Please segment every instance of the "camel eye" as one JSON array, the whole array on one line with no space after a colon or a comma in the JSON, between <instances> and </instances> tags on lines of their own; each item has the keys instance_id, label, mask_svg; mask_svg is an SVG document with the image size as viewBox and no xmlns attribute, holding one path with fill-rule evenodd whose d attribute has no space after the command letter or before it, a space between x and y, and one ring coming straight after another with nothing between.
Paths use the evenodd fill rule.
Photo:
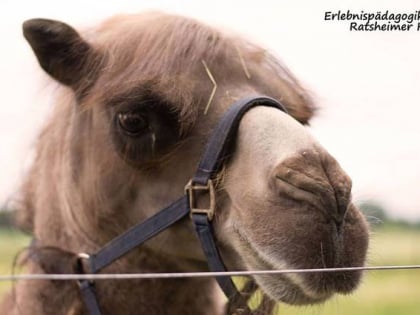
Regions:
<instances>
[{"instance_id":1,"label":"camel eye","mask_svg":"<svg viewBox=\"0 0 420 315\"><path fill-rule=\"evenodd\" d=\"M127 135L132 136L137 136L143 133L145 131L144 130L148 128L148 122L146 118L143 114L136 112L127 112L123 113L119 113L118 116L118 124L119 126Z\"/></svg>"}]
</instances>

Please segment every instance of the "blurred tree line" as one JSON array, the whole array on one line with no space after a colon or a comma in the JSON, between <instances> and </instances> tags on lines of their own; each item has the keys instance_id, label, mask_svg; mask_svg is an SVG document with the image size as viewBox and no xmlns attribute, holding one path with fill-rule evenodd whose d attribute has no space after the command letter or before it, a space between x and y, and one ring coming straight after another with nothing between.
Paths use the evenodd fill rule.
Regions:
<instances>
[{"instance_id":1,"label":"blurred tree line","mask_svg":"<svg viewBox=\"0 0 420 315\"><path fill-rule=\"evenodd\" d=\"M11 211L3 210L5 211L0 210L0 228L3 227L8 227L13 226L13 212Z\"/></svg>"},{"instance_id":2,"label":"blurred tree line","mask_svg":"<svg viewBox=\"0 0 420 315\"><path fill-rule=\"evenodd\" d=\"M416 229L420 229L420 221L415 222L402 219L397 219L389 217L388 212L384 206L380 202L373 200L365 200L358 203L357 205L362 212L365 216L373 229L384 227L407 228Z\"/></svg>"}]
</instances>

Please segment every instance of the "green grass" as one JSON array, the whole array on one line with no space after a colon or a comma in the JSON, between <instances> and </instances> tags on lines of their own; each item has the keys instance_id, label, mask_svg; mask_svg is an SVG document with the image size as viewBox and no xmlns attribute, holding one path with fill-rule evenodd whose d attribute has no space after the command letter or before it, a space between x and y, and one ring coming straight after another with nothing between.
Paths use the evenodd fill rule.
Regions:
<instances>
[{"instance_id":1,"label":"green grass","mask_svg":"<svg viewBox=\"0 0 420 315\"><path fill-rule=\"evenodd\" d=\"M400 271L378 271L366 273L363 282L358 290L352 295L335 297L323 305L306 307L293 307L280 304L278 314L285 315L400 315L420 315L420 270L402 270ZM375 230L372 234L369 257L369 265L395 265L420 264L420 230L404 229L389 227ZM30 238L12 230L0 229L0 274L10 274L13 260L17 253L28 244ZM0 282L0 297L10 287L10 283Z\"/></svg>"},{"instance_id":2,"label":"green grass","mask_svg":"<svg viewBox=\"0 0 420 315\"><path fill-rule=\"evenodd\" d=\"M0 274L11 274L13 267L13 262L18 253L29 243L30 239L29 237L15 230L10 228L0 228ZM0 282L0 300L3 293L10 288L11 284L10 282Z\"/></svg>"}]
</instances>

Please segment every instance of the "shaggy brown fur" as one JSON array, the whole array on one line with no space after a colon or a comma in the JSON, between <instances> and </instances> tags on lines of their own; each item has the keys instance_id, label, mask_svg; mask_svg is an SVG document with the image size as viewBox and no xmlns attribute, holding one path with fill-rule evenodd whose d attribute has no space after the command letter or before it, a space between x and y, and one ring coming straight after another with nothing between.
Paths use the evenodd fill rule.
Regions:
<instances>
[{"instance_id":1,"label":"shaggy brown fur","mask_svg":"<svg viewBox=\"0 0 420 315\"><path fill-rule=\"evenodd\" d=\"M292 117L306 124L315 111L312 100L288 70L266 51L242 39L228 35L190 19L157 13L140 15L118 16L105 22L97 28L84 32L82 37L65 23L38 19L25 22L24 34L34 50L43 69L62 85L54 112L40 136L37 146L37 156L22 188L22 207L19 211L19 225L34 234L40 247L34 247L28 255L27 268L32 273L73 273L75 254L81 252L94 252L114 237L161 209L181 195L185 184L193 173L209 133L229 104L241 97L253 94L265 94L282 101ZM97 283L99 302L105 314L221 314L223 308L213 279L183 279L179 280L157 280L103 281ZM104 272L166 272L206 270L206 265L189 220L184 220L108 267ZM87 314L75 282L38 281L17 283L15 293L5 300L1 314L55 314L78 315ZM252 311L246 308L247 297L257 289L252 279L244 289L244 296L230 301L226 312L241 314L270 314L276 304L265 296L259 307ZM118 117L122 113L131 113L141 110L140 120L146 117L149 125L141 136L127 136ZM208 114L204 114L213 86L206 69L210 71L218 86Z\"/></svg>"}]
</instances>

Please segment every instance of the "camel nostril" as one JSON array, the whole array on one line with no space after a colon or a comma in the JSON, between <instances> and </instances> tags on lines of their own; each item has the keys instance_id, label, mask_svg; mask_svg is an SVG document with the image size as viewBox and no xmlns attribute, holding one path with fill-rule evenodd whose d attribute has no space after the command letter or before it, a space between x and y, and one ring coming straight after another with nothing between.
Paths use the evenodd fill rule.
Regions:
<instances>
[{"instance_id":1,"label":"camel nostril","mask_svg":"<svg viewBox=\"0 0 420 315\"><path fill-rule=\"evenodd\" d=\"M324 213L328 220L333 220L338 230L341 230L349 205L351 197L350 193L351 189L351 183L340 169L335 168L332 170L329 164L321 160L308 162L310 152L305 152L305 154L297 155L290 159L276 166L272 178L277 195L281 198L285 198L295 200L306 203Z\"/></svg>"}]
</instances>

